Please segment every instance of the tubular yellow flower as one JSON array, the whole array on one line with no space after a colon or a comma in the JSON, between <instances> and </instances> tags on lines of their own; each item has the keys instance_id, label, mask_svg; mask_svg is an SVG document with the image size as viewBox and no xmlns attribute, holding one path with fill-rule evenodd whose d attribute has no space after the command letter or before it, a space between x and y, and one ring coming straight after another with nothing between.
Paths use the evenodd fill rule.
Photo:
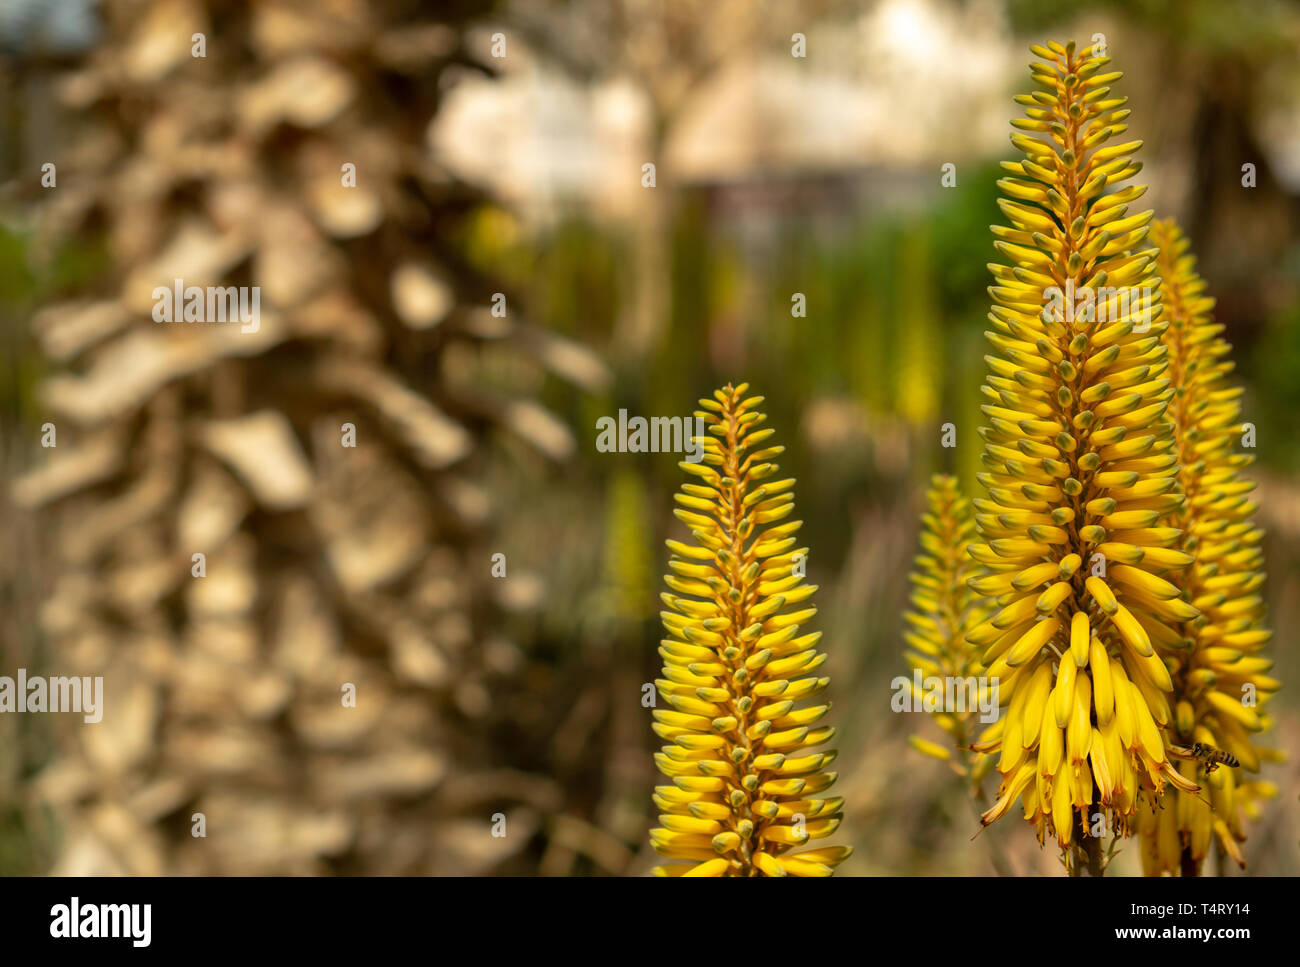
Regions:
<instances>
[{"instance_id":1,"label":"tubular yellow flower","mask_svg":"<svg viewBox=\"0 0 1300 967\"><path fill-rule=\"evenodd\" d=\"M910 576L912 609L903 616L910 627L903 636L910 649L904 655L910 667L923 677L947 680L976 678L983 675L979 649L966 642L966 635L990 613L979 593L967 586L967 581L984 570L968 556L976 532L971 502L962 495L955 477L937 474L932 477L920 534L921 553L915 558L915 569ZM910 736L912 746L924 754L949 762L959 775L968 776L976 786L993 764L993 758L968 751L977 721L978 704L968 705L964 711L951 709L933 714L933 719L950 736L951 744L936 744L917 735ZM922 705L924 695L917 693L914 681L908 681L915 708Z\"/></svg>"},{"instance_id":2,"label":"tubular yellow flower","mask_svg":"<svg viewBox=\"0 0 1300 967\"><path fill-rule=\"evenodd\" d=\"M672 710L654 710L654 731L668 742L655 761L673 785L655 787L662 827L651 830L651 845L665 857L691 862L658 867L656 873L669 876L826 876L851 852L849 847L794 848L830 836L840 824L842 799L823 795L837 777L826 769L837 753L815 750L832 739L835 730L819 724L830 705L795 706L825 691L830 679L814 674L826 660L816 647L821 632L800 635L800 627L816 613L807 603L817 588L803 582L807 549L795 547L800 521L785 521L793 511L793 479L773 480L778 468L771 460L785 448L766 444L774 431L762 428L761 397L744 398L747 384L717 390L695 413L709 425L702 462L679 464L697 480L683 485L675 515L691 529L694 544L672 541L662 616L667 636L661 643L664 678L655 683Z\"/></svg>"},{"instance_id":3,"label":"tubular yellow flower","mask_svg":"<svg viewBox=\"0 0 1300 967\"><path fill-rule=\"evenodd\" d=\"M1264 750L1254 747L1250 735L1270 725L1262 709L1281 683L1267 675L1273 663L1260 654L1272 636L1264 627L1262 532L1253 521L1256 505L1248 496L1254 485L1239 474L1253 459L1234 450L1241 432L1239 390L1228 383L1230 348L1210 314L1215 300L1205 295L1206 285L1197 274L1188 243L1173 220L1153 222L1151 241L1155 245L1168 327L1163 336L1169 352L1169 377L1178 389L1168 408L1177 438L1180 489L1186 498L1160 522L1183 531L1182 548L1195 558L1193 565L1172 580L1183 597L1201 610L1202 616L1178 625L1177 648L1160 647L1172 667L1174 717L1169 727L1175 750L1188 750L1178 768L1188 778L1208 787L1208 795L1175 791L1156 809L1143 809L1139 823L1144 871L1198 874L1213 838L1238 864L1246 865L1237 843L1243 839L1240 806L1269 792L1268 784L1243 781L1234 761L1245 771L1257 773Z\"/></svg>"},{"instance_id":4,"label":"tubular yellow flower","mask_svg":"<svg viewBox=\"0 0 1300 967\"><path fill-rule=\"evenodd\" d=\"M990 373L985 388L984 483L989 499L974 501L981 542L970 553L992 572L977 588L995 598L997 612L970 632L990 676L999 678L1003 717L975 747L999 754L1000 798L982 817L985 824L1000 818L1020 798L1026 818L1065 847L1074 844L1095 858L1096 842L1086 842L1101 812L1111 833L1127 836L1142 787L1161 792L1167 782L1194 788L1170 763L1160 728L1170 721L1170 672L1152 644L1171 645L1181 640L1180 624L1197 615L1165 577L1190 564L1190 556L1176 547L1182 533L1161 521L1181 506L1172 431L1165 414L1171 390L1153 254L1140 252L1153 213L1129 214L1129 205L1146 190L1139 185L1110 190L1141 170L1131 156L1141 142L1123 142L1126 98L1112 96L1110 85L1122 75L1103 70L1109 59L1055 43L1030 48L1045 61L1030 66L1039 91L1015 99L1027 108L1011 139L1025 159L1006 163L1000 205L1011 226L993 226L996 247L1009 263L993 265Z\"/></svg>"}]
</instances>

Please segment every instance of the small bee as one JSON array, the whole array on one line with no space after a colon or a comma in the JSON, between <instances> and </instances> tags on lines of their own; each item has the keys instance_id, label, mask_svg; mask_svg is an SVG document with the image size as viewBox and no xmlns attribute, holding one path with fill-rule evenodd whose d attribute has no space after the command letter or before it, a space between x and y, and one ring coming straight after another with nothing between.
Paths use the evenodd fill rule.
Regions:
<instances>
[{"instance_id":1,"label":"small bee","mask_svg":"<svg viewBox=\"0 0 1300 967\"><path fill-rule=\"evenodd\" d=\"M1229 753L1202 743L1197 743L1190 747L1172 746L1169 749L1170 754L1183 759L1195 759L1201 762L1207 774L1213 772L1222 764L1234 768L1240 765L1238 759Z\"/></svg>"}]
</instances>

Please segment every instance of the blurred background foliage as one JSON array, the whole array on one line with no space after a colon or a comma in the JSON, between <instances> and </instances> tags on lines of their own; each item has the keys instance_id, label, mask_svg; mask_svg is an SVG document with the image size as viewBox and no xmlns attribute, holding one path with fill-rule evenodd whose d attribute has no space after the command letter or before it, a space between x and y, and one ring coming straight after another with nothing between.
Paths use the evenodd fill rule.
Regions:
<instances>
[{"instance_id":1,"label":"blurred background foliage","mask_svg":"<svg viewBox=\"0 0 1300 967\"><path fill-rule=\"evenodd\" d=\"M889 712L890 680L903 672L900 618L925 482L933 471L956 472L969 492L978 463L990 234L1014 93L1027 89L1028 42L1105 34L1132 108L1131 135L1145 139L1147 202L1187 226L1247 390L1245 413L1260 428L1257 465L1278 678L1300 679L1292 629L1298 617L1300 315L1300 5L1290 0L1098 0L880 0L866 3L516 0L482 16L473 35L484 53L501 30L510 44L497 78L466 78L453 89L427 140L464 177L484 185L492 199L448 231L468 266L500 283L528 322L596 351L614 372L606 390L584 391L488 352L454 357L458 380L532 394L571 428L578 447L562 464L542 460L507 436L493 436L479 476L496 514L488 544L508 556L506 630L530 660L524 677L492 699L518 705L489 738L518 749L518 768L562 781L565 795L513 870L551 875L645 872L655 742L640 691L657 673L658 601L667 538L683 532L670 511L681 474L672 455L597 453L595 420L618 413L689 416L696 398L729 381L749 381L787 449L781 467L793 476L828 649L846 819L838 838L858 847L842 873L993 873L992 854L1013 873L1056 872L1056 860L1011 818L970 841L977 822L955 778L905 745L917 723ZM34 391L45 368L26 330L33 310L103 265L92 239L52 253L36 251L17 189L0 237L0 354L6 473L31 465L41 407ZM0 873L34 871L49 863L56 837L26 785L50 755L41 722L0 720ZM6 119L0 179L26 183L48 126L32 117L49 63L76 55L48 47L34 17L0 19L8 59L0 107ZM1294 755L1271 776L1281 788L1245 846L1252 873L1300 874L1299 772ZM24 599L9 548L23 545L37 561L40 539L11 517L4 524L4 666L41 664L30 589ZM1275 743L1294 751L1300 728L1294 687L1279 697ZM807 36L807 59L790 57L792 32ZM643 163L656 164L656 187L641 187ZM940 185L944 163L956 164L956 187ZM945 423L956 427L957 447L939 446ZM1256 188L1242 188L1244 163L1256 165ZM1126 846L1115 868L1137 871ZM806 297L806 316L791 314L796 293Z\"/></svg>"}]
</instances>

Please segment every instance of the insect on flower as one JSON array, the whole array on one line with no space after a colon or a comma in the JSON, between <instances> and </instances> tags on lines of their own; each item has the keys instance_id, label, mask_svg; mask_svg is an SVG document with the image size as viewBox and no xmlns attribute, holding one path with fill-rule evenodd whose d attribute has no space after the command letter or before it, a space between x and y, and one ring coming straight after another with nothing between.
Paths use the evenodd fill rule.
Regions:
<instances>
[{"instance_id":1,"label":"insect on flower","mask_svg":"<svg viewBox=\"0 0 1300 967\"><path fill-rule=\"evenodd\" d=\"M1262 530L1254 523L1253 483L1240 474L1253 458L1235 447L1241 434L1240 389L1229 384L1230 348L1212 317L1214 302L1197 272L1188 241L1172 220L1154 221L1150 240L1155 248L1167 323L1162 337L1168 349L1170 379L1177 390L1167 409L1178 446L1178 491L1184 499L1169 503L1162 523L1183 533L1179 546L1193 558L1193 565L1171 579L1181 596L1201 613L1172 627L1172 634L1154 641L1171 669L1174 716L1169 726L1171 750L1189 748L1213 751L1215 756L1185 758L1180 770L1187 779L1203 779L1208 789L1196 795L1178 791L1164 810L1142 810L1138 822L1144 871L1197 874L1214 840L1238 865L1246 865L1238 844L1245 838L1240 812L1273 793L1275 788L1231 770L1254 774L1271 751L1255 747L1252 737L1269 726L1265 705L1282 684L1267 674L1274 663L1261 653L1273 635L1264 625ZM1232 768L1217 772L1220 762Z\"/></svg>"},{"instance_id":2,"label":"insect on flower","mask_svg":"<svg viewBox=\"0 0 1300 967\"><path fill-rule=\"evenodd\" d=\"M1169 746L1169 754L1179 758L1198 761L1206 773L1210 773L1216 770L1221 764L1234 768L1240 767L1240 762L1231 754L1197 742L1190 748L1178 746Z\"/></svg>"}]
</instances>

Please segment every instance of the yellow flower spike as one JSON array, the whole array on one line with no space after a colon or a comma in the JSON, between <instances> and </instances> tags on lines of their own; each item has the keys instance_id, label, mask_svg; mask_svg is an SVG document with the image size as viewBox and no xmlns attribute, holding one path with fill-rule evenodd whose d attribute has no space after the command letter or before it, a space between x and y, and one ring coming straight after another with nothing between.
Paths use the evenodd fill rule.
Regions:
<instances>
[{"instance_id":1,"label":"yellow flower spike","mask_svg":"<svg viewBox=\"0 0 1300 967\"><path fill-rule=\"evenodd\" d=\"M1125 835L1136 815L1139 787L1163 788L1167 781L1160 727L1172 707L1160 689L1173 684L1155 646L1181 639L1193 605L1178 594L1177 573L1190 563L1179 524L1166 518L1184 505L1175 481L1179 468L1167 408L1172 397L1154 252L1143 251L1153 214L1129 209L1145 188L1122 185L1141 168L1130 158L1141 142L1121 142L1126 98L1109 96L1118 73L1100 70L1106 61L1088 49L1054 43L1034 49L1044 59L1030 70L1042 96L1018 99L1030 107L1010 138L1025 160L1008 164L1000 207L1010 224L992 229L1003 264L992 265L989 374L984 389L984 470L978 476L988 496L974 502L979 539L969 552L988 572L970 585L997 609L968 636L992 670L1013 670L1017 687L1033 687L1045 665L1053 683L1043 711L1027 699L1019 719L986 745L1003 767L1003 794L1026 766L1040 777L1027 817L1063 845L1074 843L1095 873L1098 848L1087 834L1090 803L1107 810L1109 827ZM1030 753L1024 757L1001 746L1014 740ZM1037 734L1026 730L1036 713ZM1247 731L1243 715L1232 726Z\"/></svg>"},{"instance_id":2,"label":"yellow flower spike","mask_svg":"<svg viewBox=\"0 0 1300 967\"><path fill-rule=\"evenodd\" d=\"M690 861L657 868L664 876L826 876L851 852L849 847L797 848L832 834L839 824L842 799L820 795L834 783L836 774L825 770L836 753L816 749L833 738L834 730L817 724L829 705L796 708L795 703L824 691L829 679L811 675L826 659L815 650L820 634L799 635L801 626L815 615L815 608L802 607L817 588L803 582L807 550L795 548L799 522L783 521L793 511L792 480L774 481L778 467L769 460L781 450L766 444L772 431L762 428L761 397L745 398L746 384L719 389L694 415L704 420L711 438L704 465L681 463L694 482L683 485L684 505L676 514L690 528L696 544L672 541L664 604L663 678L655 683L671 709L655 709L655 732L667 741L655 763L674 784L655 788L661 826L650 831L651 846L666 858ZM913 647L929 655L923 634Z\"/></svg>"},{"instance_id":3,"label":"yellow flower spike","mask_svg":"<svg viewBox=\"0 0 1300 967\"><path fill-rule=\"evenodd\" d=\"M968 554L975 537L975 524L971 502L962 495L956 478L938 473L931 478L919 535L920 549L910 576L912 608L904 616L909 628L904 637L910 649L903 657L925 677L964 679L983 676L982 650L969 638L979 627L996 636L988 651L1000 653L1009 649L1016 639L985 622L993 608L983 603L981 593L974 589L988 575ZM956 771L977 781L983 774L978 767L985 755L969 751L978 727L979 704L932 717L948 734L951 745L942 745L914 736L910 743L922 754L950 761Z\"/></svg>"},{"instance_id":4,"label":"yellow flower spike","mask_svg":"<svg viewBox=\"0 0 1300 967\"><path fill-rule=\"evenodd\" d=\"M1150 241L1156 250L1168 325L1161 337L1168 350L1168 378L1178 391L1169 403L1168 417L1175 427L1179 460L1177 502L1171 503L1159 522L1184 533L1175 549L1193 558L1192 566L1157 582L1113 568L1116 581L1143 592L1150 612L1156 598L1172 606L1168 613L1193 604L1204 616L1174 622L1179 649L1173 650L1171 748L1176 754L1193 753L1178 771L1203 787L1201 792L1172 791L1163 807L1174 816L1172 830L1143 827L1144 855L1155 858L1149 871L1198 875L1212 838L1230 858L1244 866L1240 812L1250 810L1237 769L1258 770L1261 761L1250 734L1265 725L1259 713L1276 683L1262 675L1272 664L1257 658L1272 637L1265 627L1263 602L1256 592L1263 583L1262 533L1253 520L1256 505L1248 498L1253 485L1239 473L1253 461L1250 454L1236 453L1241 424L1239 391L1228 381L1230 348L1211 316L1214 300L1208 296L1185 237L1172 219L1152 223ZM1213 761L1224 752L1240 766ZM1258 706L1242 702L1252 689Z\"/></svg>"}]
</instances>

